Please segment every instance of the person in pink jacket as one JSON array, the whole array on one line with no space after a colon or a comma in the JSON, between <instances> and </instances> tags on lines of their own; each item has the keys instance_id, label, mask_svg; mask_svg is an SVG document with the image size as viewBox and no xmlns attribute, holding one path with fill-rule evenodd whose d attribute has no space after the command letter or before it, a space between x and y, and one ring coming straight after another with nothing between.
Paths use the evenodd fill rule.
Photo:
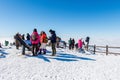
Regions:
<instances>
[{"instance_id":1,"label":"person in pink jacket","mask_svg":"<svg viewBox=\"0 0 120 80\"><path fill-rule=\"evenodd\" d=\"M40 42L40 37L37 31L37 29L34 29L32 35L31 33L31 38L30 38L32 45L32 50L33 56L36 56L39 49L39 46L38 46Z\"/></svg>"},{"instance_id":2,"label":"person in pink jacket","mask_svg":"<svg viewBox=\"0 0 120 80\"><path fill-rule=\"evenodd\" d=\"M79 39L78 42L78 48L81 49L83 45L82 40L83 39Z\"/></svg>"},{"instance_id":3,"label":"person in pink jacket","mask_svg":"<svg viewBox=\"0 0 120 80\"><path fill-rule=\"evenodd\" d=\"M78 48L80 52L84 53L84 49L82 49L83 45L83 43L82 39L79 39L78 42Z\"/></svg>"}]
</instances>

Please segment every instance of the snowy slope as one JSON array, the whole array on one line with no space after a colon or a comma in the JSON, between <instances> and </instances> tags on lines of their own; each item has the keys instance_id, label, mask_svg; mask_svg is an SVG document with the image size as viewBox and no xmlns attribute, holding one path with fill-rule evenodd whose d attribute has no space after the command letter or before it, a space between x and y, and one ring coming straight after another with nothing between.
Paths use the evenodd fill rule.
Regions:
<instances>
[{"instance_id":1,"label":"snowy slope","mask_svg":"<svg viewBox=\"0 0 120 80\"><path fill-rule=\"evenodd\" d=\"M5 54L0 57L0 80L120 80L120 56L108 55L108 56L96 54L96 55L91 54L87 53L84 54L75 52L76 51L70 51L66 49L57 49L57 56L49 56L51 55L50 50L51 52L51 48L48 47L46 48L50 51L45 55L40 55L36 57L31 56L31 52L26 51L26 55L24 56L20 55L21 53L21 48L20 50L16 50L15 47L10 48L6 47L2 49L0 49L0 54Z\"/></svg>"}]
</instances>

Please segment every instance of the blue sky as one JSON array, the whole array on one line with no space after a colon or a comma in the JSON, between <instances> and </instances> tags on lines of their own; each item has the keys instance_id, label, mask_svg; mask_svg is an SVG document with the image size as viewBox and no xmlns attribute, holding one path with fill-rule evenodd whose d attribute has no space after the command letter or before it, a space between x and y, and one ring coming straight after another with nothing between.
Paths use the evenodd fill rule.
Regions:
<instances>
[{"instance_id":1,"label":"blue sky","mask_svg":"<svg viewBox=\"0 0 120 80\"><path fill-rule=\"evenodd\" d=\"M32 30L37 27L39 34L41 30L47 31L45 32L49 35L50 35L48 31L51 29L55 30L58 36L62 37L63 39L66 38L72 37L77 39L82 37L84 38L87 36L89 36L93 38L100 38L98 37L105 38L118 38L120 33L119 31L120 29L120 1L118 0L0 0L0 37L6 36L7 37L14 35L17 32L24 33L26 34L27 32L32 33Z\"/></svg>"}]
</instances>

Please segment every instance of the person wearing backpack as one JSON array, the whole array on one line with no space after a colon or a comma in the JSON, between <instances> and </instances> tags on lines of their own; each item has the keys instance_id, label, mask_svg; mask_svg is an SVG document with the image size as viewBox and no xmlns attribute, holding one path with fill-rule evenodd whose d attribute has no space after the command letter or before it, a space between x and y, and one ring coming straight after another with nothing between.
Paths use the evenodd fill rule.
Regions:
<instances>
[{"instance_id":1,"label":"person wearing backpack","mask_svg":"<svg viewBox=\"0 0 120 80\"><path fill-rule=\"evenodd\" d=\"M33 34L32 32L30 40L32 44L32 50L33 56L36 56L39 49L38 45L40 41L40 38L36 28L33 30Z\"/></svg>"},{"instance_id":2,"label":"person wearing backpack","mask_svg":"<svg viewBox=\"0 0 120 80\"><path fill-rule=\"evenodd\" d=\"M56 35L55 31L50 29L49 31L51 35L49 39L51 42L52 52L52 56L55 56L56 54Z\"/></svg>"},{"instance_id":3,"label":"person wearing backpack","mask_svg":"<svg viewBox=\"0 0 120 80\"><path fill-rule=\"evenodd\" d=\"M46 45L48 41L48 39L46 33L43 31L42 30L40 37L40 44L41 42L40 51L39 53L40 55L43 50L43 54L46 54Z\"/></svg>"}]
</instances>

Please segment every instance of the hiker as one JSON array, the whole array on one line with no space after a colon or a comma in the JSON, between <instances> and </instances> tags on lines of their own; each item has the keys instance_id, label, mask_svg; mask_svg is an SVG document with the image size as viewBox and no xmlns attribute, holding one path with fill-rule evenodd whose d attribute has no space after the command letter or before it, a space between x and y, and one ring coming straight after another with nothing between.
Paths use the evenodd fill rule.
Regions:
<instances>
[{"instance_id":1,"label":"hiker","mask_svg":"<svg viewBox=\"0 0 120 80\"><path fill-rule=\"evenodd\" d=\"M6 41L5 39L5 46L8 46L9 42L10 41Z\"/></svg>"},{"instance_id":2,"label":"hiker","mask_svg":"<svg viewBox=\"0 0 120 80\"><path fill-rule=\"evenodd\" d=\"M43 54L46 54L46 47L48 40L46 33L43 31L41 31L40 36L40 43L41 43L39 55L40 54L42 53L43 50Z\"/></svg>"},{"instance_id":3,"label":"hiker","mask_svg":"<svg viewBox=\"0 0 120 80\"><path fill-rule=\"evenodd\" d=\"M55 48L56 44L56 34L54 30L50 29L49 31L51 35L50 38L52 50L52 56L55 56L56 54L56 46Z\"/></svg>"},{"instance_id":4,"label":"hiker","mask_svg":"<svg viewBox=\"0 0 120 80\"><path fill-rule=\"evenodd\" d=\"M69 50L71 50L72 44L72 39L70 38L68 42L69 46Z\"/></svg>"},{"instance_id":5,"label":"hiker","mask_svg":"<svg viewBox=\"0 0 120 80\"><path fill-rule=\"evenodd\" d=\"M74 50L75 42L74 38L73 37L71 46L72 50Z\"/></svg>"},{"instance_id":6,"label":"hiker","mask_svg":"<svg viewBox=\"0 0 120 80\"><path fill-rule=\"evenodd\" d=\"M20 34L18 33L17 32L15 36L14 36L16 49L20 49L19 48L21 44L20 43L16 38L16 36L20 36L18 37L22 38Z\"/></svg>"},{"instance_id":7,"label":"hiker","mask_svg":"<svg viewBox=\"0 0 120 80\"><path fill-rule=\"evenodd\" d=\"M79 52L85 53L83 48L81 47L83 47L83 43L82 38L78 40L78 48Z\"/></svg>"},{"instance_id":8,"label":"hiker","mask_svg":"<svg viewBox=\"0 0 120 80\"><path fill-rule=\"evenodd\" d=\"M23 33L22 38L22 40L25 40L25 35Z\"/></svg>"},{"instance_id":9,"label":"hiker","mask_svg":"<svg viewBox=\"0 0 120 80\"><path fill-rule=\"evenodd\" d=\"M85 41L86 41L87 44L86 45L87 51L88 49L90 37L87 36Z\"/></svg>"},{"instance_id":10,"label":"hiker","mask_svg":"<svg viewBox=\"0 0 120 80\"><path fill-rule=\"evenodd\" d=\"M78 49L78 43L76 43L75 46L76 52Z\"/></svg>"},{"instance_id":11,"label":"hiker","mask_svg":"<svg viewBox=\"0 0 120 80\"><path fill-rule=\"evenodd\" d=\"M33 30L33 34L32 32L30 40L32 44L32 50L33 56L37 56L37 53L39 49L38 45L40 41L40 38L36 28Z\"/></svg>"},{"instance_id":12,"label":"hiker","mask_svg":"<svg viewBox=\"0 0 120 80\"><path fill-rule=\"evenodd\" d=\"M57 37L56 40L56 45L58 49L59 47L59 45L61 38Z\"/></svg>"},{"instance_id":13,"label":"hiker","mask_svg":"<svg viewBox=\"0 0 120 80\"><path fill-rule=\"evenodd\" d=\"M26 49L31 50L30 45L31 47L31 43L30 40L24 40L23 41L22 36L19 35L21 34L17 33L14 37L16 41L18 41L22 46L22 55L25 55L25 48L28 48ZM19 47L18 46L18 48L19 48Z\"/></svg>"},{"instance_id":14,"label":"hiker","mask_svg":"<svg viewBox=\"0 0 120 80\"><path fill-rule=\"evenodd\" d=\"M28 46L32 46L31 41L29 40L24 40L24 41ZM23 44L22 46L22 55L25 55L25 48L26 48ZM30 51L32 49L29 48L28 50Z\"/></svg>"},{"instance_id":15,"label":"hiker","mask_svg":"<svg viewBox=\"0 0 120 80\"><path fill-rule=\"evenodd\" d=\"M30 34L28 32L26 38L28 40L30 40Z\"/></svg>"}]
</instances>

